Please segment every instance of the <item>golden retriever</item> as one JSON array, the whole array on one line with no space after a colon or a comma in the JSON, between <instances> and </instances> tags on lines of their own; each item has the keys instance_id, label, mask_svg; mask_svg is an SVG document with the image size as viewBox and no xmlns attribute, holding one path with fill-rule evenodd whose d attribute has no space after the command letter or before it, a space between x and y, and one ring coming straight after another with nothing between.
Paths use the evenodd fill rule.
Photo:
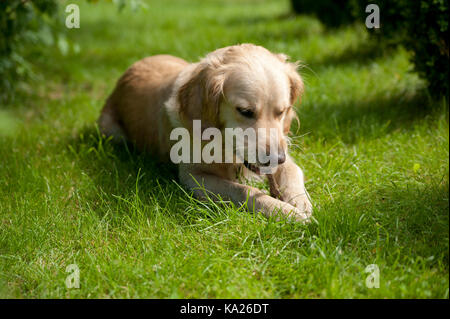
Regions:
<instances>
[{"instance_id":1,"label":"golden retriever","mask_svg":"<svg viewBox=\"0 0 450 319\"><path fill-rule=\"evenodd\" d=\"M268 176L272 196L257 188L243 184L243 178L260 174L264 164L243 162L214 162L178 163L180 182L193 191L195 196L202 198L212 193L240 205L246 203L250 211L261 212L268 217L287 217L302 222L310 220L312 206L305 188L303 172L287 154L288 143L287 138L292 119L296 116L293 105L302 95L304 88L303 82L297 71L297 64L288 62L285 54L275 54L260 46L243 44L222 48L210 53L197 63L189 63L179 58L168 55L159 55L148 57L133 64L120 78L113 92L107 100L98 122L101 132L118 140L123 138L134 143L138 149L151 152L160 160L169 162L174 141L170 139L172 130L181 127L193 132L193 120L201 120L201 130L216 128L222 132L227 128L273 129L277 132L276 137L277 151L268 157L276 157L276 166ZM256 148L266 154L273 135L257 139Z\"/></svg>"}]
</instances>

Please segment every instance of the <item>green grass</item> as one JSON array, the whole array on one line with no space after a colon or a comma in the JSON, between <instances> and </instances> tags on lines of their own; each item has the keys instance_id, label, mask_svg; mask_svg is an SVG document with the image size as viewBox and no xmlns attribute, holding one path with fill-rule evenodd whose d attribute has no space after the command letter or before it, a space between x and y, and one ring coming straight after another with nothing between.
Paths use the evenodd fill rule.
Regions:
<instances>
[{"instance_id":1,"label":"green grass","mask_svg":"<svg viewBox=\"0 0 450 319\"><path fill-rule=\"evenodd\" d=\"M38 55L30 50L37 78L21 86L16 101L0 107L0 298L117 298L121 297L144 298L234 298L449 298L449 128L447 103L429 99L423 89L423 83L411 70L407 52L401 49L383 50L369 40L361 24L328 31L313 17L288 17L289 3L276 1L180 1L163 4L149 2L147 11L118 11L112 4L81 4L81 29L66 31L70 50L65 56L55 46ZM314 203L317 223L306 225L269 221L232 205L197 202L176 183L176 169L155 163L151 158L101 139L94 125L102 105L121 73L132 63L147 55L168 53L194 61L213 49L242 42L260 44L275 52L283 52L307 65L302 70L307 92L298 111L302 126L294 129L293 157L304 170L308 189ZM367 289L364 269L370 264L377 264L380 270L380 289ZM80 269L80 289L66 289L66 267L74 262Z\"/></svg>"}]
</instances>

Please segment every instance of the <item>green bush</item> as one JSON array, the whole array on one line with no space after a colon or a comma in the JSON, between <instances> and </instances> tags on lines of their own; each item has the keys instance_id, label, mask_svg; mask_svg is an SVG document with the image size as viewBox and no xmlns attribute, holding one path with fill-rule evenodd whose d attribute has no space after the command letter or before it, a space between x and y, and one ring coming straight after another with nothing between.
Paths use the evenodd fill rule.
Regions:
<instances>
[{"instance_id":1,"label":"green bush","mask_svg":"<svg viewBox=\"0 0 450 319\"><path fill-rule=\"evenodd\" d=\"M66 28L62 25L63 19L56 19L58 8L58 0L0 0L0 102L4 102L10 100L16 92L15 88L18 82L28 78L33 75L33 60L36 56L41 55L44 49L53 46L63 55L68 54L72 49L75 50L75 46L69 41L65 35ZM112 0L112 2L121 10L128 6L131 10L135 10L146 7L142 0ZM86 0L87 2L92 3L98 2L98 0Z\"/></svg>"},{"instance_id":2,"label":"green bush","mask_svg":"<svg viewBox=\"0 0 450 319\"><path fill-rule=\"evenodd\" d=\"M448 24L449 10L448 0L426 0L418 1L400 0L396 1L388 0L358 0L342 1L320 0L291 0L294 11L298 13L314 14L328 26L334 26L344 23L350 23L357 20L364 22L367 15L365 8L370 3L378 4L380 11L380 18L381 28L377 30L373 29L369 31L381 41L392 42L400 44L413 52L412 61L418 74L427 80L430 93L434 96L449 96L449 28ZM343 12L336 12L338 3ZM329 17L336 13L334 19Z\"/></svg>"},{"instance_id":3,"label":"green bush","mask_svg":"<svg viewBox=\"0 0 450 319\"><path fill-rule=\"evenodd\" d=\"M47 24L49 19L56 11L57 7L56 0L38 0L32 1L12 0L0 1L0 101L4 101L11 97L15 84L20 77L25 77L30 70L30 65L22 54L24 46L28 44L35 44L41 40L39 33L43 26Z\"/></svg>"},{"instance_id":4,"label":"green bush","mask_svg":"<svg viewBox=\"0 0 450 319\"><path fill-rule=\"evenodd\" d=\"M321 20L325 25L333 27L337 26L354 21L356 19L352 13L353 1L349 0L291 0L292 7L295 12L301 14L307 14L315 16Z\"/></svg>"}]
</instances>

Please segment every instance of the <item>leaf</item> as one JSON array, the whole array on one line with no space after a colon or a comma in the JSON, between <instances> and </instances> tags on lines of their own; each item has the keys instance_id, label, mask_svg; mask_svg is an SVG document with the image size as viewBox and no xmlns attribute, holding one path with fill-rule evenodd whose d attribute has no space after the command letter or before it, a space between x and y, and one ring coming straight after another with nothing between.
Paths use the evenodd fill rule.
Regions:
<instances>
[{"instance_id":1,"label":"leaf","mask_svg":"<svg viewBox=\"0 0 450 319\"><path fill-rule=\"evenodd\" d=\"M69 52L69 44L67 40L64 36L59 36L58 38L57 45L59 50L63 56L66 56Z\"/></svg>"}]
</instances>

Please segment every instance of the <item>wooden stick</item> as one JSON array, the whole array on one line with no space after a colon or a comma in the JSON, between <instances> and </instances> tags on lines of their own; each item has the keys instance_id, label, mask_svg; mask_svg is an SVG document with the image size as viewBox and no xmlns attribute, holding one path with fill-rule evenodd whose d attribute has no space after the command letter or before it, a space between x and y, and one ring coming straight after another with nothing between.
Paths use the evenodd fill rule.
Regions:
<instances>
[{"instance_id":1,"label":"wooden stick","mask_svg":"<svg viewBox=\"0 0 450 319\"><path fill-rule=\"evenodd\" d=\"M269 183L270 189L270 193L272 197L276 198L281 200L282 196L279 186L276 181L272 174L268 174L267 176Z\"/></svg>"}]
</instances>

